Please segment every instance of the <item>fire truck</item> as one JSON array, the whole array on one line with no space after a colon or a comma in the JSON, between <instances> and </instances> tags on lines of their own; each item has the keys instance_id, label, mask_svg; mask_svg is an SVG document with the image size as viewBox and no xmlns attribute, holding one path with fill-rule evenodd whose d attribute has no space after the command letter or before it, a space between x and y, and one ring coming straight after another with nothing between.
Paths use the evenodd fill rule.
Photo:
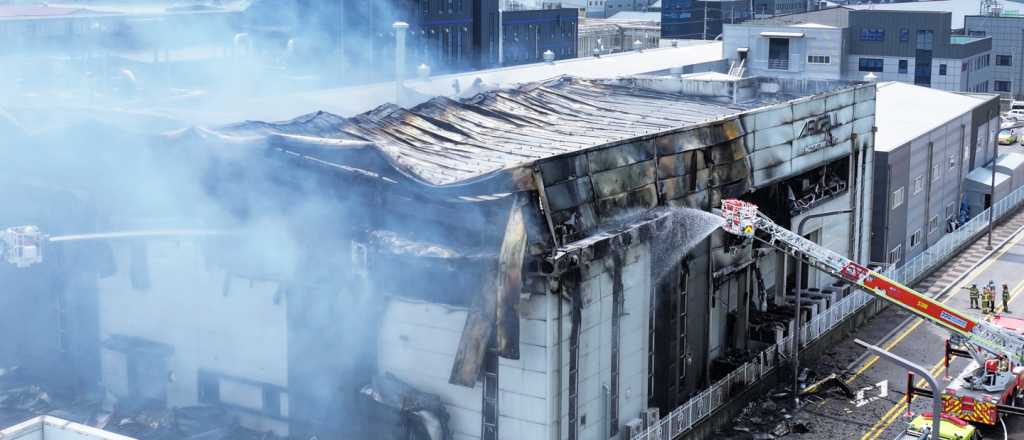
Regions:
<instances>
[{"instance_id":1,"label":"fire truck","mask_svg":"<svg viewBox=\"0 0 1024 440\"><path fill-rule=\"evenodd\" d=\"M988 424L998 423L1000 413L1024 414L1024 409L1012 406L1021 398L1024 377L1024 321L1007 317L997 317L991 321L977 320L830 250L824 248L777 224L759 212L755 205L737 199L727 199L722 202L722 215L725 219L724 230L740 237L756 239L805 261L809 264L949 331L951 335L948 342L947 365L949 356L962 356L972 359L972 365L959 376L944 391L945 411L964 420ZM908 401L915 395L931 395L928 390L914 388L912 375L908 392Z\"/></svg>"},{"instance_id":2,"label":"fire truck","mask_svg":"<svg viewBox=\"0 0 1024 440\"><path fill-rule=\"evenodd\" d=\"M1024 415L1024 408L1019 408L1018 404L1024 402L1024 367L1019 362L1002 355L980 359L972 353L970 346L959 345L953 340L947 340L945 345L944 364L948 376L949 366L953 358L962 357L970 360L969 365L946 386L941 397L943 402L943 412L969 422L993 425L998 424L1001 414ZM1024 331L1024 320L1003 315L997 315L988 321L1006 330L1020 334ZM913 374L908 374L908 402L916 395L931 397L931 393L927 390L915 387Z\"/></svg>"}]
</instances>

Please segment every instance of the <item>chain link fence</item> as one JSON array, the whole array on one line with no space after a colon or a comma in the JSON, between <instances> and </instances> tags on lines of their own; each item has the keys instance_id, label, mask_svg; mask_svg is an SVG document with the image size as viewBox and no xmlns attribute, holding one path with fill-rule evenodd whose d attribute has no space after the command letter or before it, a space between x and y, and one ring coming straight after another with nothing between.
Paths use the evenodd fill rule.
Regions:
<instances>
[{"instance_id":1,"label":"chain link fence","mask_svg":"<svg viewBox=\"0 0 1024 440\"><path fill-rule=\"evenodd\" d=\"M759 353L752 359L669 413L644 432L638 432L630 440L672 440L688 431L731 399L737 396L755 382L771 372L792 355L792 337L788 336ZM946 261L963 246L987 229L989 210L985 210L900 267L887 270L882 273L895 281L906 284L915 282ZM802 347L814 342L872 301L875 297L858 289L800 327ZM1020 205L1024 197L1024 187L1023 186L995 203L994 220L998 221Z\"/></svg>"}]
</instances>

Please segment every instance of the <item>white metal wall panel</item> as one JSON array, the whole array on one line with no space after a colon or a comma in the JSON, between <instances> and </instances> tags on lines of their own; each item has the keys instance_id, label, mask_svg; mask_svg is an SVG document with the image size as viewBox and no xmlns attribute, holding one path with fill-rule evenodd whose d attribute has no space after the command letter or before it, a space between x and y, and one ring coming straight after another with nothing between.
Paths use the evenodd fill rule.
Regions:
<instances>
[{"instance_id":1,"label":"white metal wall panel","mask_svg":"<svg viewBox=\"0 0 1024 440\"><path fill-rule=\"evenodd\" d=\"M472 439L480 437L482 414L482 386L478 383L472 388L449 384L448 379L468 312L435 304L408 302L398 298L391 298L384 314L379 339L378 365L381 372L390 373L421 391L435 394L441 397L450 415L450 426L457 439Z\"/></svg>"},{"instance_id":2,"label":"white metal wall panel","mask_svg":"<svg viewBox=\"0 0 1024 440\"><path fill-rule=\"evenodd\" d=\"M230 285L226 283L224 270L206 268L203 250L194 242L151 241L146 243L151 287L144 291L133 289L128 269L119 270L115 275L99 280L100 335L104 339L112 335L134 336L174 346L174 353L168 361L176 380L167 383L167 399L170 407L198 404L198 369L205 369L232 376L287 387L287 344L286 308L284 304L274 304L274 297L279 287L277 282L254 281L235 277ZM125 383L124 371L118 364L124 357L103 348L101 365L104 383ZM131 253L127 243L111 242L117 268L131 267ZM285 424L269 419L245 418L251 428L287 432ZM262 400L251 396L234 404L256 409L262 408Z\"/></svg>"}]
</instances>

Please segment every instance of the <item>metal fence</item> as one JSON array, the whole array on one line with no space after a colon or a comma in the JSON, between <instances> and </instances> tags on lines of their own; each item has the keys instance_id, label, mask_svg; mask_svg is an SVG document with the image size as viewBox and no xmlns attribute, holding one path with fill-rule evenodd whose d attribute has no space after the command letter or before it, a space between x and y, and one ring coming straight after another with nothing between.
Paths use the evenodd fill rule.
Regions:
<instances>
[{"instance_id":1,"label":"metal fence","mask_svg":"<svg viewBox=\"0 0 1024 440\"><path fill-rule=\"evenodd\" d=\"M672 440L688 431L731 399L746 390L753 383L771 372L792 354L792 337L788 336L762 351L752 359L669 413L644 432L639 432L629 440ZM946 261L959 249L987 228L989 211L985 210L900 267L886 270L883 274L896 281L907 284L913 283ZM874 299L873 295L857 290L806 323L800 328L802 347L810 344L835 327ZM994 217L997 221L1019 206L1024 198L1024 186L995 203Z\"/></svg>"}]
</instances>

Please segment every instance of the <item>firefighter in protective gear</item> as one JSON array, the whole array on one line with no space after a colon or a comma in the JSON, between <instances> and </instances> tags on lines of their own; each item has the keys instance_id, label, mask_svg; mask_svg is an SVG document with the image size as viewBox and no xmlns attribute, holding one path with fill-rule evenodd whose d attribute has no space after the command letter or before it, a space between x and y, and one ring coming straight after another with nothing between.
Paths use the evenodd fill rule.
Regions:
<instances>
[{"instance_id":1,"label":"firefighter in protective gear","mask_svg":"<svg viewBox=\"0 0 1024 440\"><path fill-rule=\"evenodd\" d=\"M986 314L990 313L993 306L993 302L994 298L992 290L987 286L983 290L981 308L982 306L982 313Z\"/></svg>"},{"instance_id":2,"label":"firefighter in protective gear","mask_svg":"<svg viewBox=\"0 0 1024 440\"><path fill-rule=\"evenodd\" d=\"M1010 311L1008 307L1008 303L1010 299L1010 293L1007 285L1003 283L1002 288L1002 300L1003 308L1004 312L1009 313Z\"/></svg>"},{"instance_id":3,"label":"firefighter in protective gear","mask_svg":"<svg viewBox=\"0 0 1024 440\"><path fill-rule=\"evenodd\" d=\"M976 284L972 284L970 288L969 287L970 308L977 309L979 306L978 302L979 300L979 292L978 288Z\"/></svg>"}]
</instances>

